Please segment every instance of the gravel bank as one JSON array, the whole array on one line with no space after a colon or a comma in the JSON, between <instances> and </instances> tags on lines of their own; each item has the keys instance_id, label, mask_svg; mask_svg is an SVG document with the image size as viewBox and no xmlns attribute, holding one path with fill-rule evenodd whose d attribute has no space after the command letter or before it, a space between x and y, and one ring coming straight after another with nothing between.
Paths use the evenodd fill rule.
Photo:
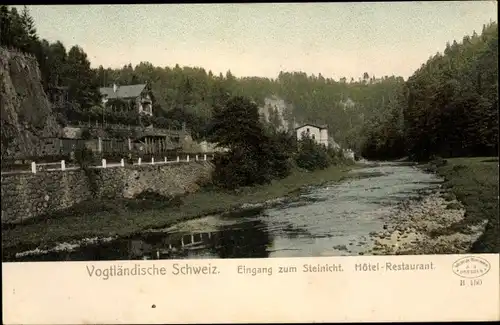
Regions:
<instances>
[{"instance_id":1,"label":"gravel bank","mask_svg":"<svg viewBox=\"0 0 500 325\"><path fill-rule=\"evenodd\" d=\"M486 221L477 226L472 226L462 231L444 235L433 235L437 231L442 230L464 219L466 211L461 203L448 193L439 190L418 200L404 201L389 218L384 230L380 232L370 234L375 246L366 254L377 255L407 255L430 254L454 254L467 253L472 245L484 231Z\"/></svg>"}]
</instances>

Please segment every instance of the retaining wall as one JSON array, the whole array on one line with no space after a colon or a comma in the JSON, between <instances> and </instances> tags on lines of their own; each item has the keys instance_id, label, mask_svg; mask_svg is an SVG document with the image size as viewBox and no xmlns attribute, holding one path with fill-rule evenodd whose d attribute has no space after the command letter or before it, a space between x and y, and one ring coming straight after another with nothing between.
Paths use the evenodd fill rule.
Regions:
<instances>
[{"instance_id":1,"label":"retaining wall","mask_svg":"<svg viewBox=\"0 0 500 325\"><path fill-rule=\"evenodd\" d=\"M202 182L209 180L213 166L209 161L194 161L187 163L176 163L160 165L153 165L129 166L118 168L95 169L96 176L93 181L87 176L83 170L49 171L34 174L33 173L1 175L1 218L2 224L16 222L63 209L92 198L95 190L97 198L132 198L144 191L149 190L168 196L196 191Z\"/></svg>"}]
</instances>

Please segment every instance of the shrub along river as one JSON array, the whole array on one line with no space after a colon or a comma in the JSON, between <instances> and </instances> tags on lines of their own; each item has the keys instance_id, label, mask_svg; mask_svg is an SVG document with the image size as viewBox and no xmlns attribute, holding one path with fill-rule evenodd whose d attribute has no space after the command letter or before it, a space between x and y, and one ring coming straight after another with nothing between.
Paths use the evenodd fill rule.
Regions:
<instances>
[{"instance_id":1,"label":"shrub along river","mask_svg":"<svg viewBox=\"0 0 500 325\"><path fill-rule=\"evenodd\" d=\"M408 223L411 217L398 212L412 204L425 204L443 208L442 204L424 200L440 189L441 179L410 164L400 163L378 163L350 171L351 177L339 183L308 188L294 201L269 208L249 206L247 210L227 215L216 215L185 221L163 229L154 229L130 238L120 238L104 243L84 245L63 250L45 252L41 254L18 253L15 261L108 260L209 258L252 258L362 255L376 253L381 244L380 240L386 240L386 248L398 247L399 242L418 243L418 228L408 235L405 230L412 229L412 225ZM455 218L462 210L453 210ZM395 235L393 231L400 231L402 235ZM389 250L385 249L385 254L394 253ZM418 212L426 215L431 212Z\"/></svg>"}]
</instances>

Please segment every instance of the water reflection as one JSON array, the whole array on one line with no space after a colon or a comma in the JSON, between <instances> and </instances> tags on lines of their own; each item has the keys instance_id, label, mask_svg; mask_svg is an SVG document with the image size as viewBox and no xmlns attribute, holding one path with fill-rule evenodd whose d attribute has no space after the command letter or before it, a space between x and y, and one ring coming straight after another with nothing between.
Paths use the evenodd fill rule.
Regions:
<instances>
[{"instance_id":1,"label":"water reflection","mask_svg":"<svg viewBox=\"0 0 500 325\"><path fill-rule=\"evenodd\" d=\"M255 220L249 220L245 222L219 226L214 231L206 232L179 232L175 233L155 232L150 232L126 239L119 239L109 243L98 245L89 245L72 252L51 252L46 254L26 256L5 259L12 261L64 261L119 260L139 260L185 258L264 258L269 256L268 249L272 241L263 221Z\"/></svg>"},{"instance_id":2,"label":"water reflection","mask_svg":"<svg viewBox=\"0 0 500 325\"><path fill-rule=\"evenodd\" d=\"M13 259L17 261L112 260L207 258L257 258L356 255L373 245L368 233L382 229L391 210L400 201L416 195L438 185L442 181L433 175L425 173L413 167L390 164L382 164L375 167L370 166L353 172L370 176L354 178L341 183L312 188L307 192L302 193L298 201L288 203L282 206L264 210L259 208L228 216L211 216L180 223L169 228L153 230L136 236L98 245L83 247L73 252L63 252Z\"/></svg>"}]
</instances>

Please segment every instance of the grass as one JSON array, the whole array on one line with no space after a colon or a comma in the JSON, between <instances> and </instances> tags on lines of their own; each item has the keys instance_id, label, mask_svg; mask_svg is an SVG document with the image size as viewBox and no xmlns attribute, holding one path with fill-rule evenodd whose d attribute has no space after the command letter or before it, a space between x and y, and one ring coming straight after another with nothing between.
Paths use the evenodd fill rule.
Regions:
<instances>
[{"instance_id":1,"label":"grass","mask_svg":"<svg viewBox=\"0 0 500 325\"><path fill-rule=\"evenodd\" d=\"M486 157L475 157L473 158L459 158L447 159L445 163L441 162L437 166L431 163L427 167L434 171L445 179L444 185L458 200L464 204L466 211L465 218L460 222L456 223L434 235L438 235L451 233L459 231L466 232L469 225L475 225L487 220L485 232L481 236L473 245L471 249L472 253L500 253L499 210L499 187L498 183L499 179L498 158Z\"/></svg>"},{"instance_id":2,"label":"grass","mask_svg":"<svg viewBox=\"0 0 500 325\"><path fill-rule=\"evenodd\" d=\"M358 166L332 166L326 169L313 172L295 171L285 179L273 181L271 184L240 189L238 192L226 192L214 190L204 190L171 200L104 200L83 202L68 209L9 228L2 229L2 242L4 251L15 250L24 250L53 245L54 243L89 237L129 236L151 228L168 226L177 222L207 215L237 210L243 203L260 203L271 199L299 194L301 189L306 186L319 185L331 182L337 182L347 177L347 172Z\"/></svg>"}]
</instances>

